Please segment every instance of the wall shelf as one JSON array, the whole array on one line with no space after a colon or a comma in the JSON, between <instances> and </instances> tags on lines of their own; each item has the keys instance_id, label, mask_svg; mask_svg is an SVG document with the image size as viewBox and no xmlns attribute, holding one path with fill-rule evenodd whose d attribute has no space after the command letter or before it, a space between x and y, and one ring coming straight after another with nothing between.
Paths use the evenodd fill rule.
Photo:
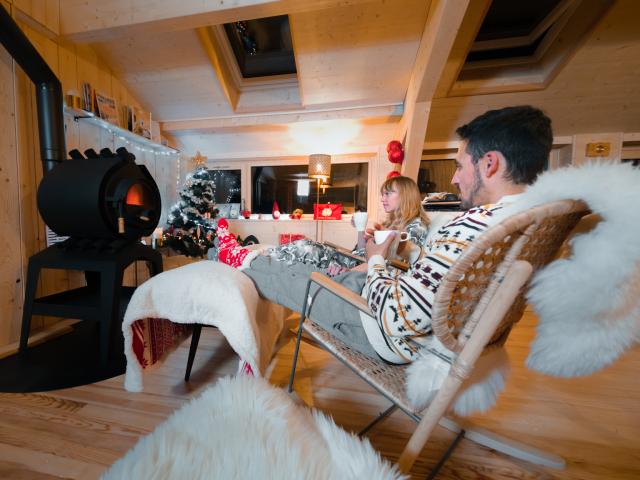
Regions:
<instances>
[{"instance_id":1,"label":"wall shelf","mask_svg":"<svg viewBox=\"0 0 640 480\"><path fill-rule=\"evenodd\" d=\"M148 149L154 153L165 155L175 155L180 153L179 150L156 143L142 136L112 124L98 117L94 113L79 109L72 108L64 106L64 114L73 117L74 121L84 121L104 129L123 140L134 143L140 146Z\"/></svg>"}]
</instances>

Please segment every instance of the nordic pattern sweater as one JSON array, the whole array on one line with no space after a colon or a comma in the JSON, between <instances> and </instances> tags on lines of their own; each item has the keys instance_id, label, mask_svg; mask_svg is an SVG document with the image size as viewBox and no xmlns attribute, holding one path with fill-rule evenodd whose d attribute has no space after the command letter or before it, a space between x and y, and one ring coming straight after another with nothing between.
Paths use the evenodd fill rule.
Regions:
<instances>
[{"instance_id":1,"label":"nordic pattern sweater","mask_svg":"<svg viewBox=\"0 0 640 480\"><path fill-rule=\"evenodd\" d=\"M431 324L432 307L435 295L442 279L453 264L473 240L491 225L494 213L505 205L506 196L498 203L474 207L447 223L433 235L427 245L426 255L411 266L407 273L398 274L387 269L384 258L380 255L374 255L370 259L367 279L363 294L375 316L374 321L362 322L366 333L376 352L386 361L399 364L411 362L418 357L418 350L426 337L432 333Z\"/></svg>"}]
</instances>

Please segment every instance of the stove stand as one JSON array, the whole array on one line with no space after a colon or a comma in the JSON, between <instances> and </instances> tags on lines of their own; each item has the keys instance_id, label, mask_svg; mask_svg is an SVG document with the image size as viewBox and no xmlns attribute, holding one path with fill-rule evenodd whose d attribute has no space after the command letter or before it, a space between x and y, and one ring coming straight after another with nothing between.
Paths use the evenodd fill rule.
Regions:
<instances>
[{"instance_id":1,"label":"stove stand","mask_svg":"<svg viewBox=\"0 0 640 480\"><path fill-rule=\"evenodd\" d=\"M100 358L102 365L106 365L109 357L109 346L111 338L111 330L115 324L120 325L127 305L135 288L122 286L125 268L137 260L145 260L151 277L163 271L161 253L136 241L113 251L102 251L90 248L80 249L69 249L60 244L52 246L36 254L29 258L19 351L24 353L27 349L32 314L94 321L99 322L99 338ZM86 286L39 298L35 298L41 270L46 268L85 271Z\"/></svg>"}]
</instances>

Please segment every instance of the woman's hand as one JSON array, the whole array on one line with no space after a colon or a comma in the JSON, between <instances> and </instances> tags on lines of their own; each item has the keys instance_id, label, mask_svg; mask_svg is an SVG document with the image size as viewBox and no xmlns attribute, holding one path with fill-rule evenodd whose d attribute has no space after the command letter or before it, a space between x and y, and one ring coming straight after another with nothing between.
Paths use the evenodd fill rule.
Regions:
<instances>
[{"instance_id":1,"label":"woman's hand","mask_svg":"<svg viewBox=\"0 0 640 480\"><path fill-rule=\"evenodd\" d=\"M376 244L373 239L369 239L366 244L365 248L365 252L367 260L376 255L380 255L386 259L387 259L389 252L390 246L394 241L396 236L395 232L391 232L383 243L379 244Z\"/></svg>"},{"instance_id":2,"label":"woman's hand","mask_svg":"<svg viewBox=\"0 0 640 480\"><path fill-rule=\"evenodd\" d=\"M381 230L383 229L382 225L378 223L374 223L373 228L369 228L365 230L364 235L365 241L372 239L376 230Z\"/></svg>"}]
</instances>

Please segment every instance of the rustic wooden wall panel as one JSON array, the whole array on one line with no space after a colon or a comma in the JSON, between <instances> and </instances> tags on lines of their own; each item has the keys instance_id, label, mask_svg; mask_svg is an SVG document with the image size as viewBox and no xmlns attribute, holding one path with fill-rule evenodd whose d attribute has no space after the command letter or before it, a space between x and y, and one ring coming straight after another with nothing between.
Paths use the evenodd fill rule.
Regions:
<instances>
[{"instance_id":1,"label":"rustic wooden wall panel","mask_svg":"<svg viewBox=\"0 0 640 480\"><path fill-rule=\"evenodd\" d=\"M2 225L2 247L0 251L0 316L3 320L0 324L0 345L8 343L15 333L15 327L20 318L22 299L21 286L23 282L20 225L19 190L16 180L18 176L15 115L15 94L13 78L13 63L11 58L3 48L0 53L0 143L1 147L0 152L0 225Z\"/></svg>"}]
</instances>

